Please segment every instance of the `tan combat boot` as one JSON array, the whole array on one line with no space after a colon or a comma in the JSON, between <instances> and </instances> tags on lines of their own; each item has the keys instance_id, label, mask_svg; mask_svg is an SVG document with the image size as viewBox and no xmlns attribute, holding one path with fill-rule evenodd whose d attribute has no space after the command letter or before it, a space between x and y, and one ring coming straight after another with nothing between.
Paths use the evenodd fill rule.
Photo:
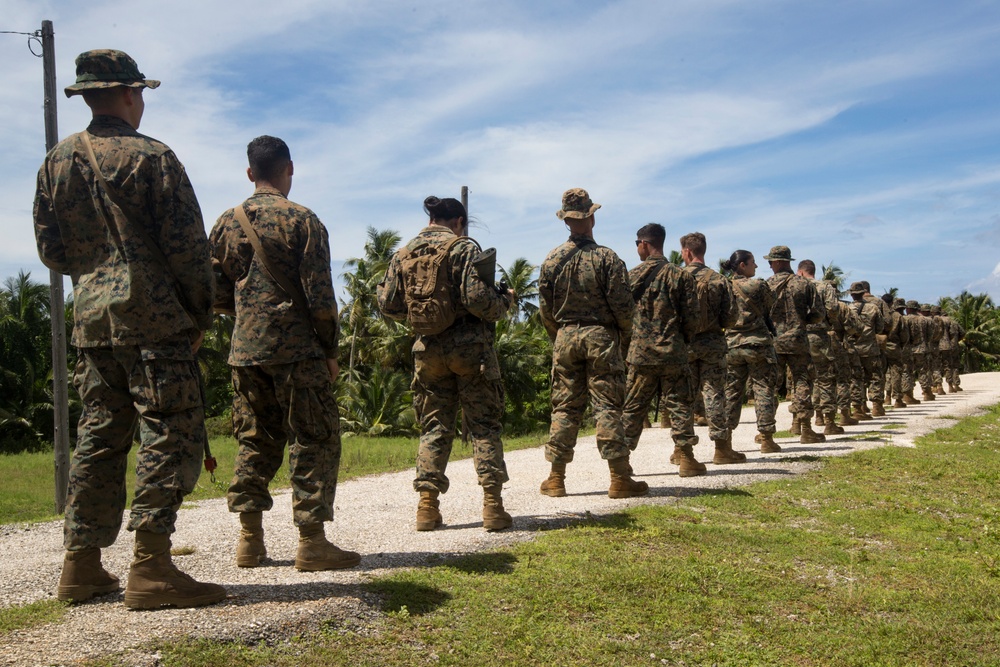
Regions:
<instances>
[{"instance_id":1,"label":"tan combat boot","mask_svg":"<svg viewBox=\"0 0 1000 667\"><path fill-rule=\"evenodd\" d=\"M299 526L299 540L294 567L300 571L320 571L351 568L359 564L361 560L361 555L355 552L342 550L328 541L325 535L323 523Z\"/></svg>"},{"instance_id":2,"label":"tan combat boot","mask_svg":"<svg viewBox=\"0 0 1000 667\"><path fill-rule=\"evenodd\" d=\"M809 418L805 418L800 421L801 426L800 443L803 444L811 444L822 443L826 441L825 435L814 432L812 429Z\"/></svg>"},{"instance_id":3,"label":"tan combat boot","mask_svg":"<svg viewBox=\"0 0 1000 667\"><path fill-rule=\"evenodd\" d=\"M72 602L82 602L97 596L117 592L120 588L120 579L104 570L101 561L101 552L99 548L89 548L80 550L66 552L57 590L57 600Z\"/></svg>"},{"instance_id":4,"label":"tan combat boot","mask_svg":"<svg viewBox=\"0 0 1000 667\"><path fill-rule=\"evenodd\" d=\"M505 511L501 495L502 485L483 486L484 499L483 508L483 528L487 531L499 531L511 527L513 522L510 514Z\"/></svg>"},{"instance_id":5,"label":"tan combat boot","mask_svg":"<svg viewBox=\"0 0 1000 667\"><path fill-rule=\"evenodd\" d=\"M431 531L441 525L443 520L439 510L439 492L436 490L422 490L420 494L416 516L416 531Z\"/></svg>"},{"instance_id":6,"label":"tan combat boot","mask_svg":"<svg viewBox=\"0 0 1000 667\"><path fill-rule=\"evenodd\" d=\"M934 401L936 398L932 390L923 391L922 396L923 401Z\"/></svg>"},{"instance_id":7,"label":"tan combat boot","mask_svg":"<svg viewBox=\"0 0 1000 667\"><path fill-rule=\"evenodd\" d=\"M826 424L825 415L821 412L817 411L815 415L815 426L825 426Z\"/></svg>"},{"instance_id":8,"label":"tan combat boot","mask_svg":"<svg viewBox=\"0 0 1000 667\"><path fill-rule=\"evenodd\" d=\"M835 417L836 413L832 411L827 414L824 421L825 423L824 432L823 430L824 435L838 435L844 433L844 429L840 426L836 424Z\"/></svg>"},{"instance_id":9,"label":"tan combat boot","mask_svg":"<svg viewBox=\"0 0 1000 667\"><path fill-rule=\"evenodd\" d=\"M649 488L647 482L634 480L627 474L627 467L628 461L627 456L608 460L610 475L610 484L608 492L609 498L618 499L643 496L647 494Z\"/></svg>"},{"instance_id":10,"label":"tan combat boot","mask_svg":"<svg viewBox=\"0 0 1000 667\"><path fill-rule=\"evenodd\" d=\"M697 476L706 474L707 468L704 464L697 461L693 454L693 445L688 445L680 448L678 476L683 477Z\"/></svg>"},{"instance_id":11,"label":"tan combat boot","mask_svg":"<svg viewBox=\"0 0 1000 667\"><path fill-rule=\"evenodd\" d=\"M218 603L226 598L226 589L216 584L199 582L175 567L171 559L169 534L135 530L135 559L131 566L124 597L125 606L131 609L156 609L162 607L197 607Z\"/></svg>"},{"instance_id":12,"label":"tan combat boot","mask_svg":"<svg viewBox=\"0 0 1000 667\"><path fill-rule=\"evenodd\" d=\"M727 464L740 463L746 461L746 457L743 453L733 450L732 445L731 437L726 439L714 441L716 447L713 459L713 464L720 465Z\"/></svg>"},{"instance_id":13,"label":"tan combat boot","mask_svg":"<svg viewBox=\"0 0 1000 667\"><path fill-rule=\"evenodd\" d=\"M910 391L904 394L903 398L903 402L907 405L918 405L922 402L915 398L911 389Z\"/></svg>"},{"instance_id":14,"label":"tan combat boot","mask_svg":"<svg viewBox=\"0 0 1000 667\"><path fill-rule=\"evenodd\" d=\"M669 459L669 462L674 465L679 465L682 456L682 452L679 446L675 445L672 453Z\"/></svg>"},{"instance_id":15,"label":"tan combat boot","mask_svg":"<svg viewBox=\"0 0 1000 667\"><path fill-rule=\"evenodd\" d=\"M765 436L765 434L763 433L758 433L754 438L754 442L758 444L762 443Z\"/></svg>"},{"instance_id":16,"label":"tan combat boot","mask_svg":"<svg viewBox=\"0 0 1000 667\"><path fill-rule=\"evenodd\" d=\"M793 435L801 435L802 431L802 426L801 421L795 413L793 413L793 417L792 424L790 428L790 433Z\"/></svg>"},{"instance_id":17,"label":"tan combat boot","mask_svg":"<svg viewBox=\"0 0 1000 667\"><path fill-rule=\"evenodd\" d=\"M936 385L934 388L934 393L937 395L946 395L946 393L942 385Z\"/></svg>"},{"instance_id":18,"label":"tan combat boot","mask_svg":"<svg viewBox=\"0 0 1000 667\"><path fill-rule=\"evenodd\" d=\"M760 451L763 453L776 453L782 451L781 447L775 442L771 433L761 433L759 442L761 446Z\"/></svg>"},{"instance_id":19,"label":"tan combat boot","mask_svg":"<svg viewBox=\"0 0 1000 667\"><path fill-rule=\"evenodd\" d=\"M566 496L565 479L566 464L553 462L551 465L550 475L543 482L540 487L540 494L552 497L562 497Z\"/></svg>"},{"instance_id":20,"label":"tan combat boot","mask_svg":"<svg viewBox=\"0 0 1000 667\"><path fill-rule=\"evenodd\" d=\"M851 414L851 417L859 422L864 421L868 421L872 419L869 415L866 414L863 408L859 405L855 405L855 406Z\"/></svg>"},{"instance_id":21,"label":"tan combat boot","mask_svg":"<svg viewBox=\"0 0 1000 667\"><path fill-rule=\"evenodd\" d=\"M851 426L856 425L860 422L853 418L849 409L844 407L840 412L841 418L841 426Z\"/></svg>"},{"instance_id":22,"label":"tan combat boot","mask_svg":"<svg viewBox=\"0 0 1000 667\"><path fill-rule=\"evenodd\" d=\"M706 416L702 415L696 415L694 418L694 426L708 426L709 424Z\"/></svg>"},{"instance_id":23,"label":"tan combat boot","mask_svg":"<svg viewBox=\"0 0 1000 667\"><path fill-rule=\"evenodd\" d=\"M881 401L872 401L872 405L871 412L872 417L881 417L886 415L883 404Z\"/></svg>"},{"instance_id":24,"label":"tan combat boot","mask_svg":"<svg viewBox=\"0 0 1000 667\"><path fill-rule=\"evenodd\" d=\"M907 407L907 405L900 396L897 396L893 403L893 408L898 409Z\"/></svg>"},{"instance_id":25,"label":"tan combat boot","mask_svg":"<svg viewBox=\"0 0 1000 667\"><path fill-rule=\"evenodd\" d=\"M262 512L240 512L241 529L236 552L236 566L245 568L258 567L267 556L262 523Z\"/></svg>"}]
</instances>

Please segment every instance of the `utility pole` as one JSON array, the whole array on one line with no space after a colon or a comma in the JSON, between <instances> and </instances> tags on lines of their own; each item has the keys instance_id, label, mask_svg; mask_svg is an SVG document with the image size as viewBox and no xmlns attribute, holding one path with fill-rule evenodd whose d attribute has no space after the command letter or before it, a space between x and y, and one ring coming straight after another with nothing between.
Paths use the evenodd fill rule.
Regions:
<instances>
[{"instance_id":1,"label":"utility pole","mask_svg":"<svg viewBox=\"0 0 1000 667\"><path fill-rule=\"evenodd\" d=\"M50 315L52 340L53 403L54 427L53 432L55 479L55 512L62 515L65 508L68 486L69 459L68 402L68 384L63 277L60 273L50 270ZM44 112L46 152L50 151L58 143L56 81L53 23L45 19L41 25L42 50L44 81Z\"/></svg>"}]
</instances>

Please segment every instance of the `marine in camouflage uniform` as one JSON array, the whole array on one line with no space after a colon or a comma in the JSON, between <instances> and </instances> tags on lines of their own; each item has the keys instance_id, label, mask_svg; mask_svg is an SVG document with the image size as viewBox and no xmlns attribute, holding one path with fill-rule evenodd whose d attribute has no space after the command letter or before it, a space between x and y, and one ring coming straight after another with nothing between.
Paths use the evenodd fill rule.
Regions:
<instances>
[{"instance_id":1,"label":"marine in camouflage uniform","mask_svg":"<svg viewBox=\"0 0 1000 667\"><path fill-rule=\"evenodd\" d=\"M768 326L769 313L774 304L774 296L767 282L752 276L757 269L752 254L748 257L743 263L750 267L747 275L736 274L732 284L738 315L737 319L726 331L728 351L727 366L726 402L728 411L727 425L731 432L738 427L748 384L752 387L757 428L763 451L770 453L782 450L773 440L776 427L775 413L777 402L774 385L777 371L777 361L771 331ZM729 265L730 270L736 271L738 267Z\"/></svg>"},{"instance_id":2,"label":"marine in camouflage uniform","mask_svg":"<svg viewBox=\"0 0 1000 667\"><path fill-rule=\"evenodd\" d=\"M949 375L952 352L951 329L940 305L932 305L931 310L931 315L941 330L941 337L937 349L936 372L934 383L935 392L940 395L945 395L944 384Z\"/></svg>"},{"instance_id":3,"label":"marine in camouflage uniform","mask_svg":"<svg viewBox=\"0 0 1000 667\"><path fill-rule=\"evenodd\" d=\"M909 343L909 329L903 313L905 309L905 301L898 297L893 299L892 310L887 328L886 354L889 365L886 375L886 399L893 398L893 408L905 408L903 382L905 363L904 351Z\"/></svg>"},{"instance_id":4,"label":"marine in camouflage uniform","mask_svg":"<svg viewBox=\"0 0 1000 667\"><path fill-rule=\"evenodd\" d=\"M931 334L929 318L924 317L921 313L919 303L914 300L906 301L907 317L909 319L914 371L912 376L915 383L919 381L922 391L922 399L927 400L934 400L934 396L931 390L931 378L927 361L927 356ZM919 403L919 400L914 399L913 403ZM910 389L910 396L915 384Z\"/></svg>"},{"instance_id":5,"label":"marine in camouflage uniform","mask_svg":"<svg viewBox=\"0 0 1000 667\"><path fill-rule=\"evenodd\" d=\"M632 450L636 447L652 400L663 386L661 409L669 415L675 451L672 461L680 465L680 476L703 474L707 468L693 458L693 447L698 441L693 424L694 391L689 364L688 342L695 336L699 318L696 285L691 275L666 260L662 253L665 234L663 227L653 222L637 231L637 251L643 262L629 271L629 286L636 305L628 354L628 378L623 421L626 440Z\"/></svg>"},{"instance_id":6,"label":"marine in camouflage uniform","mask_svg":"<svg viewBox=\"0 0 1000 667\"><path fill-rule=\"evenodd\" d=\"M624 262L612 250L596 243L593 237L594 213L601 205L593 203L585 189L576 188L565 191L557 217L565 222L571 233L568 240L550 252L539 269L539 316L553 344L551 387L552 412L549 439L545 448L545 457L552 465L549 477L542 485L541 493L554 496L565 495L565 467L573 458L574 449L589 395L596 424L598 448L602 457L608 461L612 479L609 495L619 497L646 494L648 485L631 480L628 462L629 451L622 423L622 412L625 396L625 374L623 350L628 344L632 328L633 303Z\"/></svg>"},{"instance_id":7,"label":"marine in camouflage uniform","mask_svg":"<svg viewBox=\"0 0 1000 667\"><path fill-rule=\"evenodd\" d=\"M787 391L792 403L791 409L801 428L800 441L804 444L824 442L826 437L813 431L811 425L813 410L809 378L810 350L806 327L823 321L826 314L825 307L813 283L792 273L790 264L792 260L790 249L785 246L775 246L764 258L769 261L774 275L767 281L776 298L770 315L776 329L775 348L779 365L777 378L785 374L785 367L790 371L791 381Z\"/></svg>"},{"instance_id":8,"label":"marine in camouflage uniform","mask_svg":"<svg viewBox=\"0 0 1000 667\"><path fill-rule=\"evenodd\" d=\"M430 217L430 224L393 256L378 294L380 309L385 316L395 320L404 320L409 316L402 259L447 250L446 277L456 319L438 334L416 334L412 349L414 364L414 391L420 406L417 412L421 433L413 487L421 495L417 515L417 530L432 530L442 523L438 496L448 491L450 483L446 471L453 444L458 411L461 406L473 444L473 458L479 483L484 489L483 517L485 530L501 530L512 525L511 516L503 509L501 488L508 480L501 437L504 399L498 360L494 348L494 330L489 324L501 319L510 309L513 299L510 293L501 294L479 274L475 264L480 254L478 243L464 235L467 223L465 208L457 200L428 197L424 208Z\"/></svg>"},{"instance_id":9,"label":"marine in camouflage uniform","mask_svg":"<svg viewBox=\"0 0 1000 667\"><path fill-rule=\"evenodd\" d=\"M203 392L195 352L212 321L213 284L208 244L197 198L182 164L165 144L137 132L144 110L142 89L158 87L159 81L146 79L129 55L113 49L83 52L76 60L78 82L66 88L67 96L82 94L94 117L88 128L61 141L47 156L38 173L34 210L34 227L39 255L46 266L72 278L74 302L72 342L79 356L73 380L83 405L70 472L64 531L65 560L58 590L58 599L78 601L119 589L119 580L102 568L99 550L116 542L126 502L125 479L127 458L138 429L135 493L127 528L136 533L135 554L124 599L127 607L196 606L217 602L226 596L221 586L196 582L177 570L170 559L170 537L183 499L197 483L206 444Z\"/></svg>"},{"instance_id":10,"label":"marine in camouflage uniform","mask_svg":"<svg viewBox=\"0 0 1000 667\"><path fill-rule=\"evenodd\" d=\"M878 341L876 337L885 328L881 308L872 300L866 298L868 292L861 282L854 282L849 289L854 302L852 307L861 320L864 328L853 337L853 344L860 360L860 366L856 367L855 382L852 398L855 412L853 416L865 415L864 405L866 401L865 389L867 389L867 397L872 399L873 406L871 412L872 416L884 415L882 408L882 397L884 393L880 370L881 359Z\"/></svg>"},{"instance_id":11,"label":"marine in camouflage uniform","mask_svg":"<svg viewBox=\"0 0 1000 667\"><path fill-rule=\"evenodd\" d=\"M266 555L260 515L274 506L268 487L281 464L287 444L292 498L293 521L301 534L295 568L310 571L351 567L361 562L359 554L340 550L325 539L324 522L331 522L341 454L339 414L332 383L336 378L339 328L336 298L332 282L328 230L311 210L287 199L292 185L293 165L287 145L280 139L262 135L248 144L249 178L256 185L253 195L237 207L223 212L209 235L218 290L217 307L227 310L232 303L235 321L229 358L234 388L232 413L234 433L239 445L227 498L229 512L239 513L242 527L236 558L238 567L257 567ZM240 211L259 241L263 256L259 255L236 213ZM302 290L300 294L289 293L281 282Z\"/></svg>"},{"instance_id":12,"label":"marine in camouflage uniform","mask_svg":"<svg viewBox=\"0 0 1000 667\"><path fill-rule=\"evenodd\" d=\"M878 307L882 317L883 330L875 332L879 359L876 369L878 381L869 387L869 391L879 391L880 393L869 396L873 404L872 412L873 416L884 416L885 391L886 377L888 366L888 361L886 351L886 336L890 317L892 310L889 303L871 294L871 289L868 281L860 281L865 291L864 300L873 303ZM867 410L867 402L862 406Z\"/></svg>"},{"instance_id":13,"label":"marine in camouflage uniform","mask_svg":"<svg viewBox=\"0 0 1000 667\"><path fill-rule=\"evenodd\" d=\"M709 435L716 445L715 463L733 463L745 460L745 456L732 450L725 391L727 347L725 330L737 320L738 312L730 281L705 265L704 260L707 244L703 234L696 232L681 237L680 242L685 269L695 280L699 308L695 316L695 333L688 346L688 362L690 366L696 395L703 397L705 414L709 427Z\"/></svg>"},{"instance_id":14,"label":"marine in camouflage uniform","mask_svg":"<svg viewBox=\"0 0 1000 667\"><path fill-rule=\"evenodd\" d=\"M852 374L852 368L855 362L861 364L851 342L853 338L862 328L861 322L854 310L847 304L838 300L832 317L828 312L828 317L833 326L831 341L835 359L835 368L837 383L837 407L840 414L840 426L856 425L859 421L851 416Z\"/></svg>"},{"instance_id":15,"label":"marine in camouflage uniform","mask_svg":"<svg viewBox=\"0 0 1000 667\"><path fill-rule=\"evenodd\" d=\"M952 345L948 367L948 374L946 378L949 385L949 391L954 392L962 391L960 383L961 357L961 342L964 338L965 334L964 328L952 316L948 315L943 318L949 328L949 334Z\"/></svg>"},{"instance_id":16,"label":"marine in camouflage uniform","mask_svg":"<svg viewBox=\"0 0 1000 667\"><path fill-rule=\"evenodd\" d=\"M813 384L813 403L817 416L817 424L822 419L825 434L842 434L844 430L835 423L837 404L837 382L835 366L835 355L832 341L834 325L833 320L839 316L838 297L836 290L829 282L815 280L815 263L810 260L804 260L798 264L798 275L812 282L824 305L826 314L821 321L806 326L810 352L810 379Z\"/></svg>"},{"instance_id":17,"label":"marine in camouflage uniform","mask_svg":"<svg viewBox=\"0 0 1000 667\"><path fill-rule=\"evenodd\" d=\"M912 395L915 381L914 350L916 339L919 334L919 326L913 322L915 316L907 314L907 302L901 298L897 298L894 302L894 309L896 303L901 304L898 311L902 318L902 327L906 333L907 341L902 348L902 363L900 371L900 386L903 403L908 406L921 403Z\"/></svg>"},{"instance_id":18,"label":"marine in camouflage uniform","mask_svg":"<svg viewBox=\"0 0 1000 667\"><path fill-rule=\"evenodd\" d=\"M940 319L935 317L933 313L933 307L929 304L921 304L921 315L925 318L928 335L927 353L925 358L930 386L929 395L933 396L942 393L941 386L941 364L939 347L944 334L944 327Z\"/></svg>"}]
</instances>

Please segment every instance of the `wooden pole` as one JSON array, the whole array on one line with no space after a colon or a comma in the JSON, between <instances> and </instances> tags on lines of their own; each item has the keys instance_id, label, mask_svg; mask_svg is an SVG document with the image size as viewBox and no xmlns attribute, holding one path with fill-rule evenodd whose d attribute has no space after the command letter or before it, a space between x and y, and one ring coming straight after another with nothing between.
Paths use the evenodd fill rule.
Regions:
<instances>
[{"instance_id":1,"label":"wooden pole","mask_svg":"<svg viewBox=\"0 0 1000 667\"><path fill-rule=\"evenodd\" d=\"M69 476L68 381L65 329L65 312L63 288L63 275L50 269L50 314L52 341L52 354L54 427L53 432L55 479L55 512L62 515L65 508ZM46 152L50 151L58 142L57 115L57 101L53 23L45 19L41 24L44 82L44 114L46 145Z\"/></svg>"}]
</instances>

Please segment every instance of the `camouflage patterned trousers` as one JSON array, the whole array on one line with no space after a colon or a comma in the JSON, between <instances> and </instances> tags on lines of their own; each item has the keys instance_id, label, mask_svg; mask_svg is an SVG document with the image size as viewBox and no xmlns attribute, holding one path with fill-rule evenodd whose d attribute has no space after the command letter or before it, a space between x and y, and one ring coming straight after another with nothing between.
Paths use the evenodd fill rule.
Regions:
<instances>
[{"instance_id":1,"label":"camouflage patterned trousers","mask_svg":"<svg viewBox=\"0 0 1000 667\"><path fill-rule=\"evenodd\" d=\"M926 394L931 392L933 384L932 379L933 377L931 368L929 355L925 353L913 353L914 365L914 372L915 378L920 384L922 392Z\"/></svg>"},{"instance_id":2,"label":"camouflage patterned trousers","mask_svg":"<svg viewBox=\"0 0 1000 667\"><path fill-rule=\"evenodd\" d=\"M885 390L886 400L887 403L895 399L901 400L903 393L903 381L902 383L904 365L902 352L898 348L895 350L887 349L886 357L888 365L885 376L886 380Z\"/></svg>"},{"instance_id":3,"label":"camouflage patterned trousers","mask_svg":"<svg viewBox=\"0 0 1000 667\"><path fill-rule=\"evenodd\" d=\"M625 437L630 449L636 450L652 400L662 389L660 410L669 416L672 438L677 446L696 445L699 438L694 434L693 415L693 397L691 373L686 363L667 366L630 366L628 372L627 389L623 419Z\"/></svg>"},{"instance_id":4,"label":"camouflage patterned trousers","mask_svg":"<svg viewBox=\"0 0 1000 667\"><path fill-rule=\"evenodd\" d=\"M830 336L827 332L810 332L808 334L810 350L810 381L813 387L812 394L812 400L816 412L825 415L830 415L836 412L837 404L837 380L835 366L835 359Z\"/></svg>"},{"instance_id":5,"label":"camouflage patterned trousers","mask_svg":"<svg viewBox=\"0 0 1000 667\"><path fill-rule=\"evenodd\" d=\"M868 399L882 404L884 393L883 376L880 356L859 356L857 365L853 366L854 374L852 385L852 401L857 406L865 405Z\"/></svg>"},{"instance_id":6,"label":"camouflage patterned trousers","mask_svg":"<svg viewBox=\"0 0 1000 667\"><path fill-rule=\"evenodd\" d=\"M199 370L188 337L179 337L147 347L81 348L73 380L83 405L69 476L68 499L64 527L64 547L71 551L95 547L104 548L114 543L120 530L126 502L126 465L138 426L139 448L137 452L135 493L127 529L172 534L181 500L194 489L199 476L205 447L204 403Z\"/></svg>"},{"instance_id":7,"label":"camouflage patterned trousers","mask_svg":"<svg viewBox=\"0 0 1000 667\"><path fill-rule=\"evenodd\" d=\"M604 326L565 325L558 330L553 349L553 364L551 378L552 415L549 438L545 450L546 461L568 463L572 461L579 428L582 422L589 394L596 423L597 445L602 458L609 460L627 456L629 452L622 424L626 374L617 332Z\"/></svg>"},{"instance_id":8,"label":"camouflage patterned trousers","mask_svg":"<svg viewBox=\"0 0 1000 667\"><path fill-rule=\"evenodd\" d=\"M951 350L951 360L949 366L950 371L949 384L953 387L960 387L961 352L959 347L956 343L955 348Z\"/></svg>"},{"instance_id":9,"label":"camouflage patterned trousers","mask_svg":"<svg viewBox=\"0 0 1000 667\"><path fill-rule=\"evenodd\" d=\"M312 525L332 520L341 453L339 413L325 359L307 359L292 363L231 368L234 386L233 411L233 428L239 446L234 465L234 475L227 494L228 507L231 512L269 511L274 504L267 487L282 463L287 444L289 473L292 490L293 523L297 526Z\"/></svg>"},{"instance_id":10,"label":"camouflage patterned trousers","mask_svg":"<svg viewBox=\"0 0 1000 667\"><path fill-rule=\"evenodd\" d=\"M811 398L812 389L810 385L809 375L810 356L808 352L800 354L777 354L778 368L776 377L780 379L788 371L790 378L786 393L792 404L791 410L799 419L810 419L813 415L813 406Z\"/></svg>"},{"instance_id":11,"label":"camouflage patterned trousers","mask_svg":"<svg viewBox=\"0 0 1000 667\"><path fill-rule=\"evenodd\" d=\"M726 408L726 367L727 351L726 342L720 333L719 337L711 338L703 336L695 340L689 347L688 361L692 379L692 388L695 395L703 398L704 413L709 423L709 435L712 440L727 440L730 435L728 425L728 412Z\"/></svg>"},{"instance_id":12,"label":"camouflage patterned trousers","mask_svg":"<svg viewBox=\"0 0 1000 667\"><path fill-rule=\"evenodd\" d=\"M834 334L831 338L831 347L834 357L834 369L836 385L836 407L840 410L849 410L851 397L851 357L844 343Z\"/></svg>"},{"instance_id":13,"label":"camouflage patterned trousers","mask_svg":"<svg viewBox=\"0 0 1000 667\"><path fill-rule=\"evenodd\" d=\"M463 327L435 336L422 336L414 346L415 377L414 382L420 408L418 412L421 434L416 464L416 475L413 486L416 491L435 491L446 493L449 487L446 471L455 435L458 411L460 406L468 427L473 447L473 458L480 486L502 486L508 479L501 437L504 399L498 363L494 349L483 339L482 324L477 328Z\"/></svg>"},{"instance_id":14,"label":"camouflage patterned trousers","mask_svg":"<svg viewBox=\"0 0 1000 667\"><path fill-rule=\"evenodd\" d=\"M904 346L902 350L901 383L901 389L904 395L911 394L915 386L916 378L914 364L914 357L911 346Z\"/></svg>"},{"instance_id":15,"label":"camouflage patterned trousers","mask_svg":"<svg viewBox=\"0 0 1000 667\"><path fill-rule=\"evenodd\" d=\"M752 386L758 433L773 434L776 430L775 422L776 398L774 386L777 370L777 359L772 345L761 345L759 346L742 346L730 348L727 357L727 372L726 399L728 410L728 428L732 431L738 427L748 379Z\"/></svg>"}]
</instances>

